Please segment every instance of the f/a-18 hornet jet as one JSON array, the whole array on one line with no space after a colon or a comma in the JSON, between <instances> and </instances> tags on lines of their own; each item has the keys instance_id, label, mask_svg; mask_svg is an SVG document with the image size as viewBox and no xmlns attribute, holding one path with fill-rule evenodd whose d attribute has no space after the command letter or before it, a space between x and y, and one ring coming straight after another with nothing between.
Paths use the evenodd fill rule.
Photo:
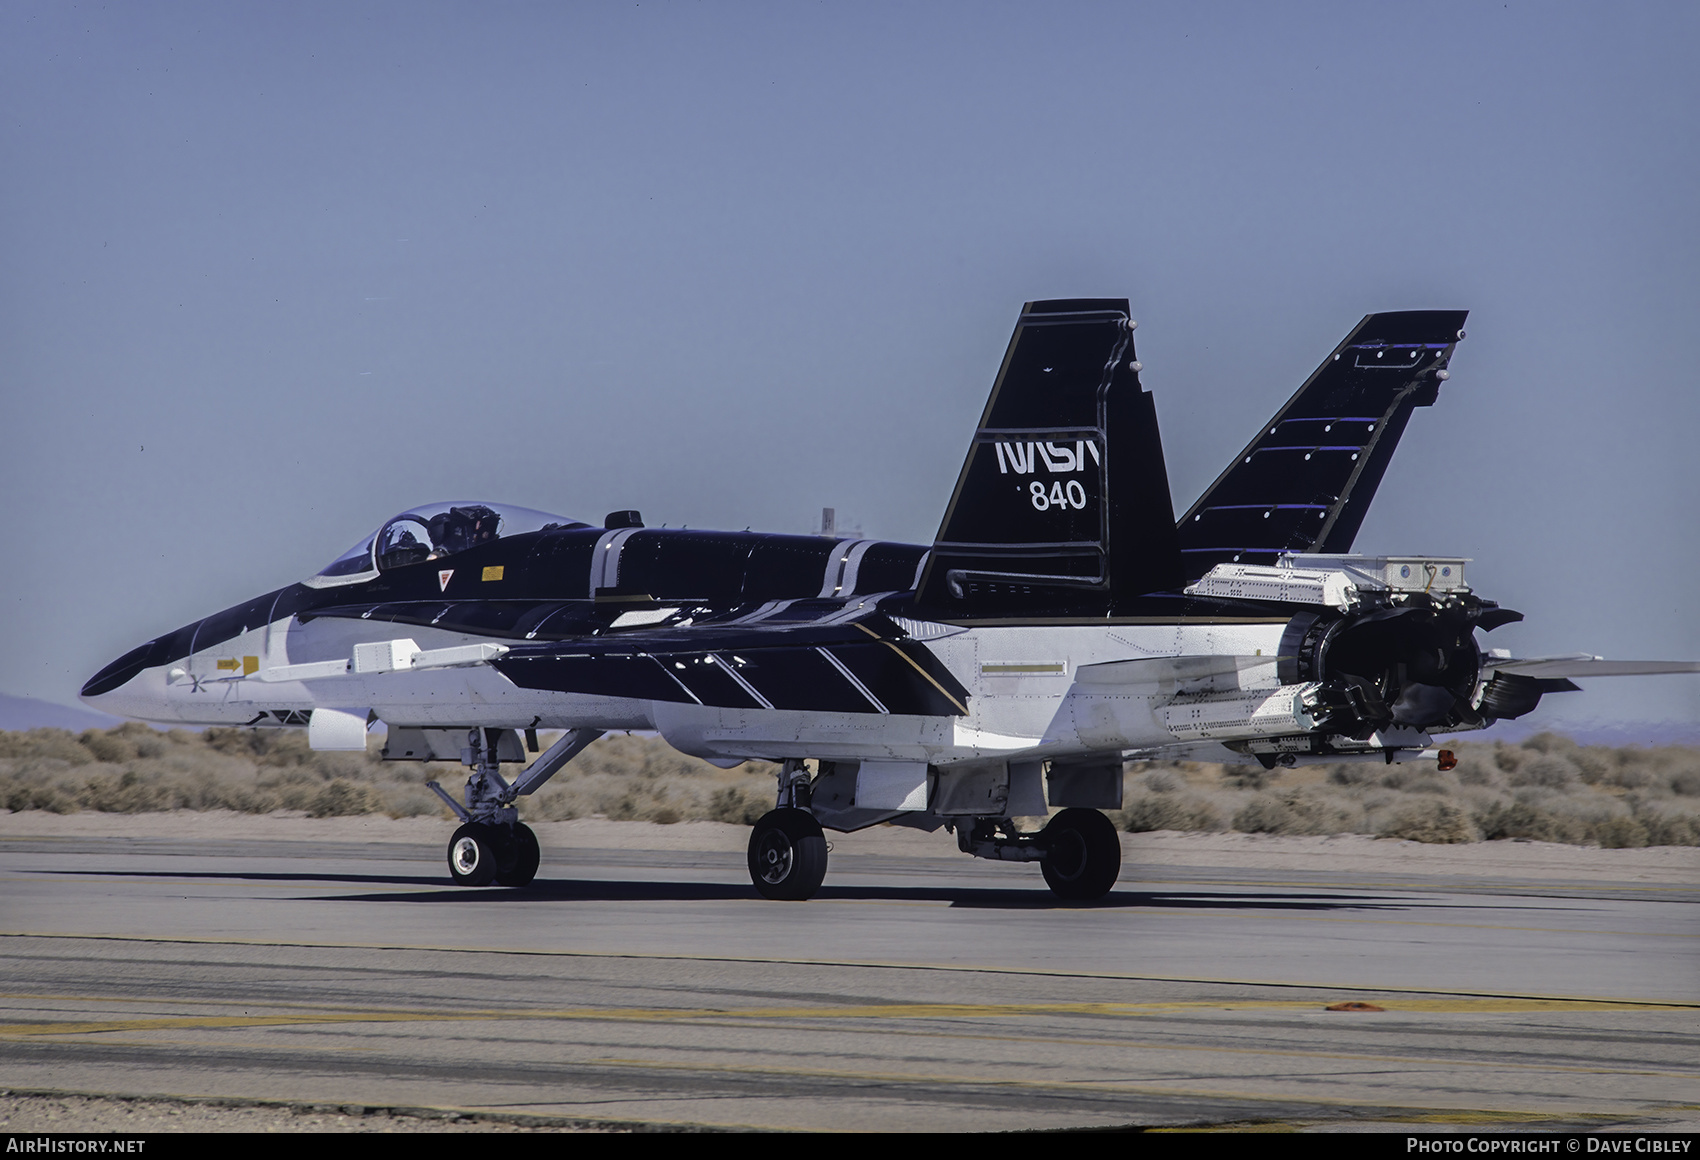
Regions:
<instances>
[{"instance_id":1,"label":"f/a-18 hornet jet","mask_svg":"<svg viewBox=\"0 0 1700 1160\"><path fill-rule=\"evenodd\" d=\"M495 503L439 503L405 510L314 575L147 642L102 669L81 692L98 709L160 722L307 727L313 748L363 750L371 723L387 724L386 760L459 760L471 769L459 798L430 783L462 823L448 843L450 873L460 884L526 886L539 869L539 844L514 807L606 730L654 730L681 751L727 767L753 757L779 763L776 806L753 827L747 862L756 890L774 900L811 898L827 871L823 827L849 832L884 822L954 833L961 850L977 857L1039 862L1046 882L1063 899L1098 899L1120 874L1119 837L1102 811L1121 807L1124 760L1167 755L1292 766L1301 763L1452 761L1432 738L1528 714L1546 693L1576 689L1570 677L1700 670L1689 662L1612 662L1588 655L1518 660L1475 639L1522 616L1472 592L1463 558L1349 555L1371 500L1414 409L1434 404L1466 321L1462 310L1367 315L1176 523L1152 397L1141 385L1127 300L1034 301L1024 307L932 546L822 537L646 528L635 510L611 513L599 526ZM565 732L511 781L499 769L538 751L537 730ZM1041 830L1019 826L1061 806Z\"/></svg>"}]
</instances>

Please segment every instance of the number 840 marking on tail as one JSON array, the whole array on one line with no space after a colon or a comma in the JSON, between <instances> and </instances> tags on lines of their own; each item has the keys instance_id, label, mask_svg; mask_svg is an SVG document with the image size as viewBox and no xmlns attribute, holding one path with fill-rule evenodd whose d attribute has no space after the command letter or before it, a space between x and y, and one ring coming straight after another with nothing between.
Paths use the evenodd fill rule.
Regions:
<instances>
[{"instance_id":1,"label":"number 840 marking on tail","mask_svg":"<svg viewBox=\"0 0 1700 1160\"><path fill-rule=\"evenodd\" d=\"M1036 510L1045 511L1052 507L1084 509L1086 505L1086 492L1079 480L1068 480L1066 486L1060 481L1053 482L1047 492L1044 482L1036 481L1029 484L1030 495L1032 504Z\"/></svg>"}]
</instances>

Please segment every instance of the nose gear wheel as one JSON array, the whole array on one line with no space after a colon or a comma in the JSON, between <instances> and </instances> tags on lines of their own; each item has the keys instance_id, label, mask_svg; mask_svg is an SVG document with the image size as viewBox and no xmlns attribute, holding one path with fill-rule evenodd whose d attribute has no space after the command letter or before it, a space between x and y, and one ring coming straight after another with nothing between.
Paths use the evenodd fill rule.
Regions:
<instances>
[{"instance_id":1,"label":"nose gear wheel","mask_svg":"<svg viewBox=\"0 0 1700 1160\"><path fill-rule=\"evenodd\" d=\"M508 852L510 857L503 860L495 875L496 883L510 887L521 887L529 885L535 877L540 864L540 845L534 831L523 823L516 823L512 828L512 836Z\"/></svg>"},{"instance_id":2,"label":"nose gear wheel","mask_svg":"<svg viewBox=\"0 0 1700 1160\"><path fill-rule=\"evenodd\" d=\"M457 829L451 839L448 850L448 862L451 875L457 884L469 886L482 886L490 884L495 878L498 870L497 839L494 827L475 822L466 824Z\"/></svg>"}]
</instances>

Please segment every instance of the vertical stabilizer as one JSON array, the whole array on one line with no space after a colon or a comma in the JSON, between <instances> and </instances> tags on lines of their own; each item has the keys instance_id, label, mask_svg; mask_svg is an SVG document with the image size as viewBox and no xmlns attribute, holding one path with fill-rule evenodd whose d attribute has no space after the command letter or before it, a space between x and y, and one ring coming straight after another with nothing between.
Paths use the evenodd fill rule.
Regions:
<instances>
[{"instance_id":1,"label":"vertical stabilizer","mask_svg":"<svg viewBox=\"0 0 1700 1160\"><path fill-rule=\"evenodd\" d=\"M1433 404L1457 343L1464 336L1465 311L1408 311L1367 315L1219 476L1181 520L1178 530L1187 579L1197 579L1218 563L1272 564L1282 552L1348 553L1414 408Z\"/></svg>"},{"instance_id":2,"label":"vertical stabilizer","mask_svg":"<svg viewBox=\"0 0 1700 1160\"><path fill-rule=\"evenodd\" d=\"M1028 302L1020 317L935 541L919 590L919 603L955 616L994 617L1108 615L1122 602L1146 592L1178 587L1182 580L1170 493L1152 397L1140 384L1126 299Z\"/></svg>"}]
</instances>

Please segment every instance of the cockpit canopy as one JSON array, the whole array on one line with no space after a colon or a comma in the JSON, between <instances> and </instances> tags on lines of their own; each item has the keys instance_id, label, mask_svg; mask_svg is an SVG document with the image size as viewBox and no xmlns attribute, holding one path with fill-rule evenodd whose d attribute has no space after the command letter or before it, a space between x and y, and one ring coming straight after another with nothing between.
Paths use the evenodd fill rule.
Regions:
<instances>
[{"instance_id":1,"label":"cockpit canopy","mask_svg":"<svg viewBox=\"0 0 1700 1160\"><path fill-rule=\"evenodd\" d=\"M541 530L586 527L584 523L526 508L469 501L451 501L412 508L387 520L377 531L354 546L304 583L319 588L366 582L384 571L428 560L439 560L498 538Z\"/></svg>"}]
</instances>

